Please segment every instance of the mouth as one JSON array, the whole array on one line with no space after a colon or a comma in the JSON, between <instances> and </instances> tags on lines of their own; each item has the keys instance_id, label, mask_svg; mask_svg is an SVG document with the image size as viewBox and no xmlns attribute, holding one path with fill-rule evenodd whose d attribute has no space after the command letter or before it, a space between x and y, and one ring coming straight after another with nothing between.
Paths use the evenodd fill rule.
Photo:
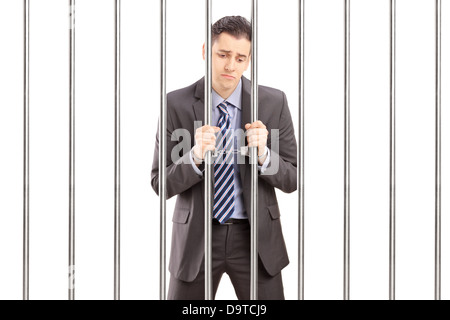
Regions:
<instances>
[{"instance_id":1,"label":"mouth","mask_svg":"<svg viewBox=\"0 0 450 320\"><path fill-rule=\"evenodd\" d=\"M236 77L226 74L221 74L222 77L226 79L234 80L235 78Z\"/></svg>"}]
</instances>

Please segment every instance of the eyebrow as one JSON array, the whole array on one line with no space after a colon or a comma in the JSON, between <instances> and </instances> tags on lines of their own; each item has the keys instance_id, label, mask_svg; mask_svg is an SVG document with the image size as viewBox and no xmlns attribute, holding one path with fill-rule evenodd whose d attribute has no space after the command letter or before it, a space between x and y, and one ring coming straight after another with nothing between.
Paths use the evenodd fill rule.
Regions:
<instances>
[{"instance_id":1,"label":"eyebrow","mask_svg":"<svg viewBox=\"0 0 450 320\"><path fill-rule=\"evenodd\" d=\"M232 51L228 50L218 50L218 52L230 54ZM238 52L238 56L240 57L244 57L247 58L247 56L243 54L239 54Z\"/></svg>"}]
</instances>

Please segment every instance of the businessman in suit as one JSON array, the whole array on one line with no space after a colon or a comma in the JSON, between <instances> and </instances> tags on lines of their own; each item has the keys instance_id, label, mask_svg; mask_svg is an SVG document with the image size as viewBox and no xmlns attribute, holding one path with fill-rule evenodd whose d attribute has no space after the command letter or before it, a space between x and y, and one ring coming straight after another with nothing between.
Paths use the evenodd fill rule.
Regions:
<instances>
[{"instance_id":1,"label":"businessman in suit","mask_svg":"<svg viewBox=\"0 0 450 320\"><path fill-rule=\"evenodd\" d=\"M251 82L242 76L249 66L251 58L251 25L246 19L238 16L229 16L219 20L212 27L213 40L212 53L212 126L197 124L204 120L204 78L185 88L167 94L167 198L177 196L173 218L172 241L169 268L171 275L169 286L168 299L204 299L204 195L203 162L207 151L219 150L214 165L214 205L212 221L212 263L213 291L215 296L222 274L227 273L233 285L238 299L250 299L250 225L248 220L250 211L250 191L251 177L249 159L238 152L242 145L258 148L258 196L259 237L258 298L262 300L275 299L284 299L281 271L289 262L280 222L280 213L274 188L290 193L297 189L297 148L292 121L285 94L281 91L259 85L259 120L251 124L250 117ZM151 178L152 188L158 193L158 149L159 143L157 134ZM195 139L180 138L179 128ZM179 149L180 141L188 144L188 148ZM206 53L203 45L203 59ZM235 132L245 132L244 136Z\"/></svg>"}]
</instances>

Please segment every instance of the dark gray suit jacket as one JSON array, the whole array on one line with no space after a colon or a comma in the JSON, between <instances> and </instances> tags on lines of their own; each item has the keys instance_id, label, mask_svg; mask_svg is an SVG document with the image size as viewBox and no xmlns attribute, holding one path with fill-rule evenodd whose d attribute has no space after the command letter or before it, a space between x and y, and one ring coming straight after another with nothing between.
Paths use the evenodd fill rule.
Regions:
<instances>
[{"instance_id":1,"label":"dark gray suit jacket","mask_svg":"<svg viewBox=\"0 0 450 320\"><path fill-rule=\"evenodd\" d=\"M204 187L203 178L196 173L189 162L190 150L186 150L184 155L174 163L171 160L172 149L179 143L171 140L173 131L178 128L187 129L191 135L191 147L194 145L194 121L204 121L204 77L190 86L167 94L167 198L178 195L173 216L172 243L169 266L170 274L183 281L193 281L198 274L204 258ZM292 121L285 94L281 91L269 87L259 86L259 119L266 125L269 132L268 146L271 151L270 165L278 160L278 170L276 174L260 174L258 183L259 245L259 256L267 272L271 275L279 273L289 262L280 224L280 213L274 187L288 193L297 190L297 148ZM251 99L251 82L242 76L242 130L246 123L250 123ZM250 166L247 159L245 164L240 164L240 174L242 179L244 204L248 215L250 211L250 185L251 181ZM151 177L152 188L158 193L159 176L158 151L159 143L157 134ZM271 147L272 141L271 129L279 129L279 152L275 152Z\"/></svg>"}]
</instances>

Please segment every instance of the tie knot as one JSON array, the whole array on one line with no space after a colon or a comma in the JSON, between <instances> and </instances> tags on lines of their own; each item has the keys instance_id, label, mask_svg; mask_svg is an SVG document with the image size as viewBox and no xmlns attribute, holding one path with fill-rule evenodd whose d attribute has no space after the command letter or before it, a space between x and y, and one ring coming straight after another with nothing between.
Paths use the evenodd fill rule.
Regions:
<instances>
[{"instance_id":1,"label":"tie knot","mask_svg":"<svg viewBox=\"0 0 450 320\"><path fill-rule=\"evenodd\" d=\"M229 104L227 104L229 103L225 101L223 102L221 104L220 103L218 107L219 107L220 112L226 115L228 115L228 111L227 108Z\"/></svg>"}]
</instances>

